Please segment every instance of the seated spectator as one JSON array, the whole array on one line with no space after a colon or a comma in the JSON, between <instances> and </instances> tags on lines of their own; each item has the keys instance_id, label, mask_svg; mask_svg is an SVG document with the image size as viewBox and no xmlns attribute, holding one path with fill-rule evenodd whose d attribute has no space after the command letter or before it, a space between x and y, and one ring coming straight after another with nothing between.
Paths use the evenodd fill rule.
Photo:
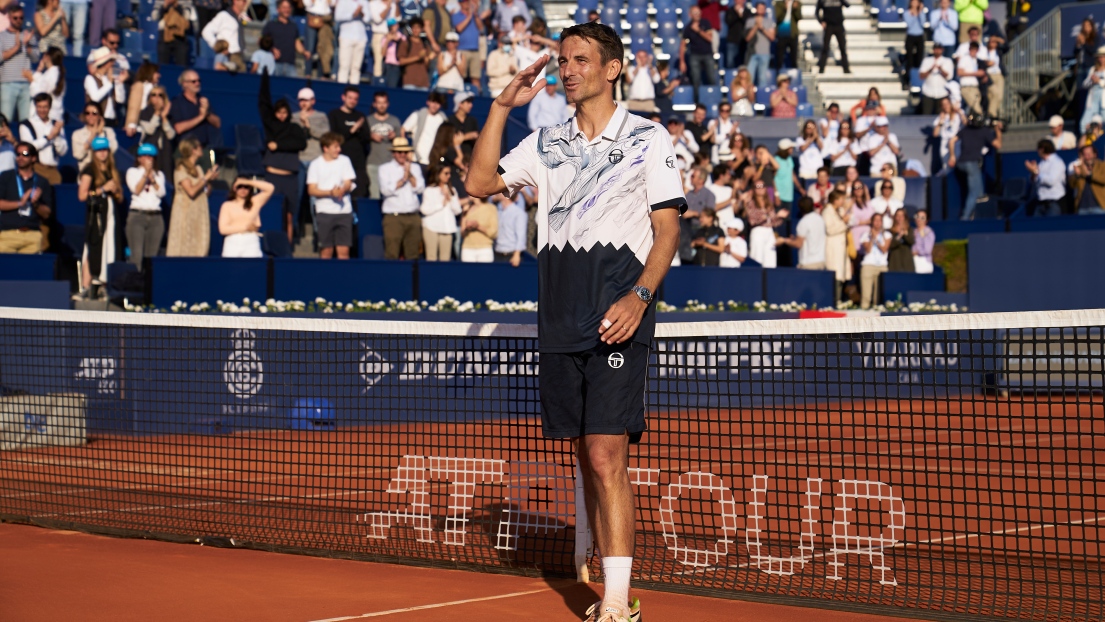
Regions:
<instances>
[{"instance_id":1,"label":"seated spectator","mask_svg":"<svg viewBox=\"0 0 1105 622\"><path fill-rule=\"evenodd\" d=\"M1079 145L1092 145L1105 134L1105 119L1100 115L1093 115L1091 120L1083 135L1079 140Z\"/></svg>"},{"instance_id":2,"label":"seated spectator","mask_svg":"<svg viewBox=\"0 0 1105 622\"><path fill-rule=\"evenodd\" d=\"M1029 215L1052 216L1058 216L1062 214L1061 200L1066 196L1065 186L1066 182L1066 174L1064 164L1057 154L1052 140L1045 139L1038 142L1037 150L1040 160L1026 162L1025 167L1030 173L1036 185L1036 197L1034 206L1030 205Z\"/></svg>"},{"instance_id":3,"label":"seated spectator","mask_svg":"<svg viewBox=\"0 0 1105 622\"><path fill-rule=\"evenodd\" d=\"M935 233L928 225L928 213L924 209L916 213L914 217L915 222L914 241L912 250L915 272L921 274L931 274L934 270L932 255L935 243Z\"/></svg>"},{"instance_id":4,"label":"seated spectator","mask_svg":"<svg viewBox=\"0 0 1105 622\"><path fill-rule=\"evenodd\" d=\"M445 101L445 95L435 92L428 95L426 106L412 113L407 117L402 126L403 131L413 147L413 160L425 168L431 165L430 155L434 145L439 128L447 121L447 117L441 109Z\"/></svg>"},{"instance_id":5,"label":"seated spectator","mask_svg":"<svg viewBox=\"0 0 1105 622\"><path fill-rule=\"evenodd\" d=\"M1002 42L998 36L991 36L986 42L987 62L986 70L987 92L987 115L992 118L1000 118L1001 110L1004 99L1005 82L1001 67L1001 55L999 47Z\"/></svg>"},{"instance_id":6,"label":"seated spectator","mask_svg":"<svg viewBox=\"0 0 1105 622\"><path fill-rule=\"evenodd\" d=\"M641 49L634 54L634 62L626 67L626 81L627 85L625 105L628 110L642 112L651 112L655 110L656 85L660 80L660 74L654 63L654 56L647 50Z\"/></svg>"},{"instance_id":7,"label":"seated spectator","mask_svg":"<svg viewBox=\"0 0 1105 622\"><path fill-rule=\"evenodd\" d=\"M16 140L11 131L6 119L0 114L0 173L16 169L15 144Z\"/></svg>"},{"instance_id":8,"label":"seated spectator","mask_svg":"<svg viewBox=\"0 0 1105 622\"><path fill-rule=\"evenodd\" d=\"M955 137L966 122L966 118L962 111L956 108L949 97L945 97L939 101L940 112L933 124L933 137L940 139L940 146L939 151L943 168L947 168L950 154L949 145L953 137Z\"/></svg>"},{"instance_id":9,"label":"seated spectator","mask_svg":"<svg viewBox=\"0 0 1105 622\"><path fill-rule=\"evenodd\" d=\"M159 32L157 50L157 59L160 64L182 66L187 65L191 44L187 34L191 24L179 0L164 0L159 12L155 11L155 17L158 21Z\"/></svg>"},{"instance_id":10,"label":"seated spectator","mask_svg":"<svg viewBox=\"0 0 1105 622\"><path fill-rule=\"evenodd\" d=\"M239 65L232 59L228 53L229 45L225 40L218 40L213 47L215 55L213 62L213 69L217 71L225 71L233 74L245 69L244 65Z\"/></svg>"},{"instance_id":11,"label":"seated spectator","mask_svg":"<svg viewBox=\"0 0 1105 622\"><path fill-rule=\"evenodd\" d=\"M833 271L835 275L835 300L840 300L843 284L852 279L852 262L856 248L849 243L849 223L852 216L846 193L835 189L828 194L821 214L826 230L825 247L825 255L826 269Z\"/></svg>"},{"instance_id":12,"label":"seated spectator","mask_svg":"<svg viewBox=\"0 0 1105 622\"><path fill-rule=\"evenodd\" d=\"M160 73L157 65L146 61L140 65L134 76L134 82L130 87L127 102L124 130L127 136L133 136L138 133L138 121L140 113L147 107L149 96L155 86L159 85ZM168 105L168 99L163 103Z\"/></svg>"},{"instance_id":13,"label":"seated spectator","mask_svg":"<svg viewBox=\"0 0 1105 622\"><path fill-rule=\"evenodd\" d=\"M221 205L218 221L219 233L224 236L222 258L263 258L259 233L261 225L260 212L274 191L272 184L264 181L239 178L233 182L230 198Z\"/></svg>"},{"instance_id":14,"label":"seated spectator","mask_svg":"<svg viewBox=\"0 0 1105 622\"><path fill-rule=\"evenodd\" d=\"M103 286L107 281L107 265L117 261L123 252L116 243L118 230L115 217L116 209L124 199L124 182L116 167L108 139L98 135L91 143L89 161L80 171L78 178L78 199L86 204L85 237L81 259L80 290L76 299L87 299L93 295L93 286Z\"/></svg>"},{"instance_id":15,"label":"seated spectator","mask_svg":"<svg viewBox=\"0 0 1105 622\"><path fill-rule=\"evenodd\" d=\"M365 49L369 43L366 27L372 18L368 4L359 0L337 0L334 10L334 21L339 24L338 41L338 66L336 80L341 83L356 85L360 84L362 66L365 58ZM421 40L415 45L422 50ZM417 33L411 39L418 39ZM412 22L412 34L415 29ZM428 88L428 77L425 84Z\"/></svg>"},{"instance_id":16,"label":"seated spectator","mask_svg":"<svg viewBox=\"0 0 1105 622\"><path fill-rule=\"evenodd\" d=\"M199 74L193 70L184 70L178 79L182 89L181 95L172 100L169 116L179 140L194 138L206 149L222 146L221 127L221 119L212 111L208 98L201 95L201 86Z\"/></svg>"},{"instance_id":17,"label":"seated spectator","mask_svg":"<svg viewBox=\"0 0 1105 622\"><path fill-rule=\"evenodd\" d=\"M898 176L894 164L888 162L883 164L878 172L878 178L882 181L889 181L893 186L892 200L903 204L906 196L906 183L903 177Z\"/></svg>"},{"instance_id":18,"label":"seated spectator","mask_svg":"<svg viewBox=\"0 0 1105 622\"><path fill-rule=\"evenodd\" d=\"M181 141L179 148L180 153L174 173L174 193L166 246L166 256L195 257L207 256L210 243L210 214L208 202L208 192L212 181L217 177L220 168L216 165L212 166L205 172L197 165L203 154L201 145L193 139Z\"/></svg>"},{"instance_id":19,"label":"seated spectator","mask_svg":"<svg viewBox=\"0 0 1105 622\"><path fill-rule=\"evenodd\" d=\"M438 78L435 89L449 93L454 93L465 89L465 76L462 72L462 67L466 72L468 65L466 53L459 50L459 35L455 32L450 32L445 35L445 49L442 50L437 59L437 70Z\"/></svg>"},{"instance_id":20,"label":"seated spectator","mask_svg":"<svg viewBox=\"0 0 1105 622\"><path fill-rule=\"evenodd\" d=\"M906 26L905 55L904 70L907 74L912 69L919 68L923 61L925 48L925 28L927 20L925 14L925 8L922 0L910 0L906 11L901 15Z\"/></svg>"},{"instance_id":21,"label":"seated spectator","mask_svg":"<svg viewBox=\"0 0 1105 622\"><path fill-rule=\"evenodd\" d=\"M877 87L871 87L866 98L859 101L850 109L850 117L853 123L854 130L858 138L863 136L872 125L876 118L882 117L886 117L886 112L881 100L881 95Z\"/></svg>"},{"instance_id":22,"label":"seated spectator","mask_svg":"<svg viewBox=\"0 0 1105 622\"><path fill-rule=\"evenodd\" d=\"M462 212L461 202L456 191L452 185L452 170L449 166L435 165L430 167L430 179L432 183L428 184L423 193L420 207L423 244L427 261L447 261L451 259L454 237L458 231L457 218Z\"/></svg>"},{"instance_id":23,"label":"seated spectator","mask_svg":"<svg viewBox=\"0 0 1105 622\"><path fill-rule=\"evenodd\" d=\"M39 254L44 248L44 238L41 228L51 217L54 202L52 185L44 178L35 172L38 154L34 145L26 141L15 144L16 169L0 173L0 253Z\"/></svg>"},{"instance_id":24,"label":"seated spectator","mask_svg":"<svg viewBox=\"0 0 1105 622\"><path fill-rule=\"evenodd\" d=\"M748 256L748 243L741 235L744 229L744 224L742 220L735 217L723 222L726 233L724 240L724 250L721 254L719 261L719 267L739 268L744 263Z\"/></svg>"},{"instance_id":25,"label":"seated spectator","mask_svg":"<svg viewBox=\"0 0 1105 622\"><path fill-rule=\"evenodd\" d=\"M275 18L268 21L263 28L261 40L268 36L272 42L271 52L273 56L274 70L270 71L270 75L286 77L293 77L297 76L296 65L296 53L302 54L309 61L310 53L303 44L299 32L299 28L292 20L293 6L291 0L278 0ZM260 73L259 69L254 69L252 73ZM265 58L264 65L268 66ZM265 49L263 44L260 49Z\"/></svg>"},{"instance_id":26,"label":"seated spectator","mask_svg":"<svg viewBox=\"0 0 1105 622\"><path fill-rule=\"evenodd\" d=\"M913 247L915 243L915 238L909 222L909 217L905 210L899 210L894 212L889 230L892 235L888 253L888 271L913 273L916 271L913 256Z\"/></svg>"},{"instance_id":27,"label":"seated spectator","mask_svg":"<svg viewBox=\"0 0 1105 622\"><path fill-rule=\"evenodd\" d=\"M264 35L259 39L258 48L252 55L250 59L250 73L257 74L267 73L274 76L276 72L276 60L273 53L274 45L272 35Z\"/></svg>"},{"instance_id":28,"label":"seated spectator","mask_svg":"<svg viewBox=\"0 0 1105 622\"><path fill-rule=\"evenodd\" d=\"M503 35L497 48L488 53L485 68L488 78L488 85L491 97L497 97L510 82L519 69L513 53L512 43L508 35Z\"/></svg>"},{"instance_id":29,"label":"seated spectator","mask_svg":"<svg viewBox=\"0 0 1105 622\"><path fill-rule=\"evenodd\" d=\"M106 48L97 48L89 58L89 73L84 80L86 100L100 105L105 124L113 127L119 124L124 111L121 107L126 101L125 83L129 75L125 70L114 74L115 55Z\"/></svg>"},{"instance_id":30,"label":"seated spectator","mask_svg":"<svg viewBox=\"0 0 1105 622\"><path fill-rule=\"evenodd\" d=\"M1095 147L1091 144L1085 144L1080 149L1080 158L1074 161L1068 169L1067 175L1074 195L1074 205L1079 215L1086 215L1105 214L1105 167L1105 163L1098 159Z\"/></svg>"},{"instance_id":31,"label":"seated spectator","mask_svg":"<svg viewBox=\"0 0 1105 622\"><path fill-rule=\"evenodd\" d=\"M324 135L320 141L322 154L309 165L306 179L309 196L315 198L315 207L317 230L316 234L322 259L330 259L336 254L338 259L349 259L349 250L353 243L353 207L351 198L357 177L350 159L342 153L342 137L332 132ZM387 184L381 168L381 182ZM385 242L388 231L385 215ZM418 209L417 197L415 199L414 212ZM386 203L383 211L387 213Z\"/></svg>"},{"instance_id":32,"label":"seated spectator","mask_svg":"<svg viewBox=\"0 0 1105 622\"><path fill-rule=\"evenodd\" d=\"M888 120L881 116L875 122L875 130L868 133L862 141L860 147L867 155L869 159L869 175L874 176L886 164L891 164L896 171L898 167L898 159L901 154L900 144L896 135L890 132ZM860 174L864 172L861 167Z\"/></svg>"},{"instance_id":33,"label":"seated spectator","mask_svg":"<svg viewBox=\"0 0 1105 622\"><path fill-rule=\"evenodd\" d=\"M138 147L136 166L127 171L125 179L131 194L131 201L125 228L127 241L130 251L130 262L142 270L144 259L158 254L165 229L165 224L162 213L161 202L166 193L166 182L164 174L155 167L156 147L150 144L143 144Z\"/></svg>"},{"instance_id":34,"label":"seated spectator","mask_svg":"<svg viewBox=\"0 0 1105 622\"><path fill-rule=\"evenodd\" d=\"M817 122L819 133L827 145L835 143L839 135L839 128L842 122L840 115L839 103L835 102L831 102L826 110L825 117L821 119Z\"/></svg>"},{"instance_id":35,"label":"seated spectator","mask_svg":"<svg viewBox=\"0 0 1105 622\"><path fill-rule=\"evenodd\" d=\"M482 44L486 44L486 39L482 39L482 34L485 30L484 23L480 10L480 0L465 0L458 3L451 17L451 23L459 36L458 49L464 53L465 64L462 68L462 72L468 80L472 91L476 93L481 93L481 77L483 60L479 51Z\"/></svg>"},{"instance_id":36,"label":"seated spectator","mask_svg":"<svg viewBox=\"0 0 1105 622\"><path fill-rule=\"evenodd\" d=\"M860 242L862 258L861 263L861 309L869 309L873 302L878 301L878 283L880 274L888 271L888 254L893 234L884 230L882 217L875 215L869 221L869 229L860 238Z\"/></svg>"},{"instance_id":37,"label":"seated spectator","mask_svg":"<svg viewBox=\"0 0 1105 622\"><path fill-rule=\"evenodd\" d=\"M680 73L689 76L696 93L701 85L713 85L717 83L718 71L713 56L714 52L713 43L714 38L717 34L708 20L702 19L702 10L696 3L690 6L689 19L684 17L685 25L683 30L680 48Z\"/></svg>"},{"instance_id":38,"label":"seated spectator","mask_svg":"<svg viewBox=\"0 0 1105 622\"><path fill-rule=\"evenodd\" d=\"M44 92L34 96L34 113L18 127L21 141L34 145L37 151L36 163L34 167L35 172L43 177L52 185L60 184L62 180L58 167L58 159L68 153L68 144L65 137L63 120L51 121L50 114L52 103L52 97Z\"/></svg>"},{"instance_id":39,"label":"seated spectator","mask_svg":"<svg viewBox=\"0 0 1105 622\"><path fill-rule=\"evenodd\" d=\"M324 78L332 75L332 62L335 49L334 44L333 13L335 0L304 0L303 5L307 15L307 28L305 34L305 51L311 55L306 55L305 75L311 77L315 75L315 60L318 59L319 73ZM390 22L397 22L398 14L393 19L389 19L389 33L393 30ZM394 30L398 30L397 24Z\"/></svg>"},{"instance_id":40,"label":"seated spectator","mask_svg":"<svg viewBox=\"0 0 1105 622\"><path fill-rule=\"evenodd\" d=\"M676 166L685 173L689 171L694 161L694 154L699 153L699 146L690 133L685 128L683 120L679 115L673 115L668 119L667 124L669 135L672 141L676 159Z\"/></svg>"},{"instance_id":41,"label":"seated spectator","mask_svg":"<svg viewBox=\"0 0 1105 622\"><path fill-rule=\"evenodd\" d=\"M842 120L838 132L838 138L834 140L831 146L826 146L831 168L832 176L840 177L845 175L848 170L856 167L859 145L852 131L853 126L851 120Z\"/></svg>"},{"instance_id":42,"label":"seated spectator","mask_svg":"<svg viewBox=\"0 0 1105 622\"><path fill-rule=\"evenodd\" d=\"M369 196L374 199L380 199L379 167L393 160L390 149L392 142L402 131L402 125L399 119L389 112L390 101L386 91L378 91L373 95L372 106L372 113L366 117L366 125L369 131L371 148L367 157L367 173L370 185Z\"/></svg>"},{"instance_id":43,"label":"seated spectator","mask_svg":"<svg viewBox=\"0 0 1105 622\"><path fill-rule=\"evenodd\" d=\"M828 155L825 151L825 143L818 132L815 121L811 119L803 123L801 134L796 141L799 155L798 160L798 176L803 182L803 187L808 186L810 182L817 178L819 169L823 168L824 162Z\"/></svg>"},{"instance_id":44,"label":"seated spectator","mask_svg":"<svg viewBox=\"0 0 1105 622\"><path fill-rule=\"evenodd\" d=\"M822 216L815 210L813 200L808 197L804 197L798 201L798 207L802 215L795 230L795 234L783 240L786 245L798 249L798 268L809 270L826 270L826 249L827 231L826 224Z\"/></svg>"},{"instance_id":45,"label":"seated spectator","mask_svg":"<svg viewBox=\"0 0 1105 622\"><path fill-rule=\"evenodd\" d=\"M176 135L175 129L169 120L170 104L165 88L157 85L150 93L148 99L149 103L140 113L138 119L139 142L153 144L158 150L156 161L156 167L165 174L167 179L171 178L173 169L173 140Z\"/></svg>"},{"instance_id":46,"label":"seated spectator","mask_svg":"<svg viewBox=\"0 0 1105 622\"><path fill-rule=\"evenodd\" d=\"M463 210L461 220L461 232L462 236L461 251L461 261L473 263L494 263L494 241L498 235L498 210L489 202L476 200L472 202Z\"/></svg>"},{"instance_id":47,"label":"seated spectator","mask_svg":"<svg viewBox=\"0 0 1105 622\"><path fill-rule=\"evenodd\" d=\"M398 47L397 51L399 64L402 69L401 85L403 89L420 90L429 90L430 84L430 77L429 68L432 61L436 58L437 54L431 47L423 43L423 21L418 18L412 18L408 23L410 34Z\"/></svg>"},{"instance_id":48,"label":"seated spectator","mask_svg":"<svg viewBox=\"0 0 1105 622\"><path fill-rule=\"evenodd\" d=\"M474 103L472 93L461 91L454 96L454 114L448 117L447 121L455 130L461 149L461 153L464 158L470 157L479 133L479 126L477 120L472 114Z\"/></svg>"},{"instance_id":49,"label":"seated spectator","mask_svg":"<svg viewBox=\"0 0 1105 622\"><path fill-rule=\"evenodd\" d=\"M704 208L699 216L699 228L692 232L691 247L695 249L694 265L703 266L720 266L720 255L725 251L725 232L716 224L716 211L712 208Z\"/></svg>"},{"instance_id":50,"label":"seated spectator","mask_svg":"<svg viewBox=\"0 0 1105 622\"><path fill-rule=\"evenodd\" d=\"M722 101L718 107L718 118L709 121L709 127L714 131L714 138L711 153L711 162L715 163L729 161L732 157L731 145L733 138L739 134L739 122L731 116L732 107L729 103Z\"/></svg>"},{"instance_id":51,"label":"seated spectator","mask_svg":"<svg viewBox=\"0 0 1105 622\"><path fill-rule=\"evenodd\" d=\"M797 115L798 98L796 92L790 88L790 76L787 74L782 74L777 77L777 84L778 88L772 93L770 98L771 114L772 118L795 118Z\"/></svg>"},{"instance_id":52,"label":"seated spectator","mask_svg":"<svg viewBox=\"0 0 1105 622\"><path fill-rule=\"evenodd\" d=\"M939 101L949 97L948 84L956 74L955 64L951 59L944 56L945 48L941 43L934 43L932 55L925 58L920 65L919 72L920 77L923 81L921 88L921 114L927 116L933 114Z\"/></svg>"},{"instance_id":53,"label":"seated spectator","mask_svg":"<svg viewBox=\"0 0 1105 622\"><path fill-rule=\"evenodd\" d=\"M830 181L830 170L826 167L822 167L818 169L816 178L813 184L808 185L807 196L813 200L815 209L820 211L824 207L828 199L828 195L832 191L833 187Z\"/></svg>"},{"instance_id":54,"label":"seated spectator","mask_svg":"<svg viewBox=\"0 0 1105 622\"><path fill-rule=\"evenodd\" d=\"M1058 115L1053 115L1049 120L1049 126L1050 130L1048 138L1053 144L1056 151L1062 150L1073 149L1077 146L1077 140L1075 136L1072 132L1064 130L1064 121L1062 117Z\"/></svg>"},{"instance_id":55,"label":"seated spectator","mask_svg":"<svg viewBox=\"0 0 1105 622\"><path fill-rule=\"evenodd\" d=\"M497 206L497 233L494 244L495 262L509 263L514 267L518 267L521 262L522 254L526 249L526 244L528 229L528 217L525 207L525 199L521 193L513 200L505 192L490 198Z\"/></svg>"},{"instance_id":56,"label":"seated spectator","mask_svg":"<svg viewBox=\"0 0 1105 622\"><path fill-rule=\"evenodd\" d=\"M529 105L527 116L527 122L530 129L535 131L542 128L561 124L571 118L564 95L557 91L558 79L550 74L547 78L547 85L534 96Z\"/></svg>"},{"instance_id":57,"label":"seated spectator","mask_svg":"<svg viewBox=\"0 0 1105 622\"><path fill-rule=\"evenodd\" d=\"M49 116L52 121L64 121L64 112L63 104L66 88L64 61L65 56L63 50L56 47L52 47L43 52L38 68L33 74L29 89L30 96L32 100L41 93L50 95L52 100Z\"/></svg>"},{"instance_id":58,"label":"seated spectator","mask_svg":"<svg viewBox=\"0 0 1105 622\"><path fill-rule=\"evenodd\" d=\"M379 167L379 176L381 186L385 258L415 260L419 255L419 244L422 234L422 225L419 211L421 207L419 197L425 189L425 183L420 167L412 161L413 149L407 139L398 137L393 140L391 148L393 160Z\"/></svg>"}]
</instances>

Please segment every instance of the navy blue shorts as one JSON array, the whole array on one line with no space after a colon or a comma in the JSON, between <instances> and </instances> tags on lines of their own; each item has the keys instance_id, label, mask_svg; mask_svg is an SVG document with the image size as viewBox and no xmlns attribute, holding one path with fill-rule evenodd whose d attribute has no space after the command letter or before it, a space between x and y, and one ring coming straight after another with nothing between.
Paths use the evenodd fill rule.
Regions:
<instances>
[{"instance_id":1,"label":"navy blue shorts","mask_svg":"<svg viewBox=\"0 0 1105 622\"><path fill-rule=\"evenodd\" d=\"M546 438L572 438L590 434L629 434L631 442L638 442L646 429L645 414L645 387L649 350L646 345L631 341L620 344L601 344L587 351L574 353L540 353L539 373L543 432Z\"/></svg>"}]
</instances>

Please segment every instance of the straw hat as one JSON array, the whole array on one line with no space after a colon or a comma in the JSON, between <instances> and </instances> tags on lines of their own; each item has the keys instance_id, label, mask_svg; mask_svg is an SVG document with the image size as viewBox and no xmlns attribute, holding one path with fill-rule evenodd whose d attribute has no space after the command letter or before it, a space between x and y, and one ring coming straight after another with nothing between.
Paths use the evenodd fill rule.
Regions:
<instances>
[{"instance_id":1,"label":"straw hat","mask_svg":"<svg viewBox=\"0 0 1105 622\"><path fill-rule=\"evenodd\" d=\"M393 152L412 152L413 148L407 139L402 137L397 137L393 139L390 149Z\"/></svg>"}]
</instances>

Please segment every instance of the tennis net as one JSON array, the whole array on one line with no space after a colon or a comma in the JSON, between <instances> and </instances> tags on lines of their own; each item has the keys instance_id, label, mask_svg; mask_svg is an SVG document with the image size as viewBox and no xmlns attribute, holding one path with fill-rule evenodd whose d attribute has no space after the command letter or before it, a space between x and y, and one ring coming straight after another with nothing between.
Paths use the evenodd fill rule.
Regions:
<instances>
[{"instance_id":1,"label":"tennis net","mask_svg":"<svg viewBox=\"0 0 1105 622\"><path fill-rule=\"evenodd\" d=\"M646 393L650 431L631 451L631 476L638 501L635 584L710 595L939 618L1102 620L1105 614L1101 548L1105 503L1104 311L659 324ZM313 318L151 315L0 309L0 519L112 534L484 571L596 577L600 565L581 510L570 446L541 438L536 327L526 325L392 322Z\"/></svg>"}]
</instances>

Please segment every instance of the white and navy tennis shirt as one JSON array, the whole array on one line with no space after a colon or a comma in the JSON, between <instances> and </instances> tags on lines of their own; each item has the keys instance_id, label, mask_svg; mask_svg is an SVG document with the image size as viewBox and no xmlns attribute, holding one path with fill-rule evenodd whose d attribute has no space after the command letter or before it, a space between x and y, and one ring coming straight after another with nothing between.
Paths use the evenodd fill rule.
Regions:
<instances>
[{"instance_id":1,"label":"white and navy tennis shirt","mask_svg":"<svg viewBox=\"0 0 1105 622\"><path fill-rule=\"evenodd\" d=\"M540 351L552 352L581 352L600 344L598 328L606 310L636 284L653 244L650 212L668 207L686 211L686 201L670 138L662 126L630 113L620 103L604 131L591 141L579 130L574 117L567 122L533 132L500 161L499 172L511 193L529 185L538 189L539 308L538 315ZM650 305L633 340L651 345L655 323L655 305Z\"/></svg>"}]
</instances>

